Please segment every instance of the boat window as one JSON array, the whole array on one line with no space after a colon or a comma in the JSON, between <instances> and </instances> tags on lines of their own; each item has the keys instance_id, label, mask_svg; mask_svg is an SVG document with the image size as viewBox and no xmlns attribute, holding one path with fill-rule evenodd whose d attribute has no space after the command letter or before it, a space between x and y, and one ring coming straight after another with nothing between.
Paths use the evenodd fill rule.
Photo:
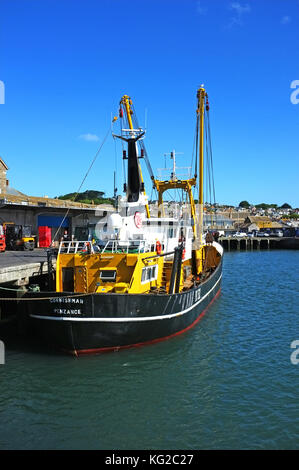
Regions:
<instances>
[{"instance_id":1,"label":"boat window","mask_svg":"<svg viewBox=\"0 0 299 470\"><path fill-rule=\"evenodd\" d=\"M100 279L103 281L115 281L116 277L116 270L101 270L100 273Z\"/></svg>"},{"instance_id":2,"label":"boat window","mask_svg":"<svg viewBox=\"0 0 299 470\"><path fill-rule=\"evenodd\" d=\"M155 265L153 266L148 266L144 268L143 267L141 278L141 283L144 283L153 281L157 279L158 267L159 266Z\"/></svg>"}]
</instances>

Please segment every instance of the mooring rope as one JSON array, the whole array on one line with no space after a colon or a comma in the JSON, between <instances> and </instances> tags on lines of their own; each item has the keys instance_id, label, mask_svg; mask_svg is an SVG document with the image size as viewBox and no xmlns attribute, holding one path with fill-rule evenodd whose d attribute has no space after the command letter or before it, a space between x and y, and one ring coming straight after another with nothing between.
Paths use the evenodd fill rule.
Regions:
<instances>
[{"instance_id":1,"label":"mooring rope","mask_svg":"<svg viewBox=\"0 0 299 470\"><path fill-rule=\"evenodd\" d=\"M92 294L90 293L75 294L69 295L59 295L64 293L56 292L54 293L56 294L50 297L31 297L25 298L21 297L11 298L4 298L0 297L0 304L2 300L3 301L28 301L49 300L55 298L60 297L64 299L71 298L75 298L84 297ZM0 288L1 289L9 290L14 291L18 293L23 296L23 295L28 294L28 291L20 292L22 291L12 289Z\"/></svg>"}]
</instances>

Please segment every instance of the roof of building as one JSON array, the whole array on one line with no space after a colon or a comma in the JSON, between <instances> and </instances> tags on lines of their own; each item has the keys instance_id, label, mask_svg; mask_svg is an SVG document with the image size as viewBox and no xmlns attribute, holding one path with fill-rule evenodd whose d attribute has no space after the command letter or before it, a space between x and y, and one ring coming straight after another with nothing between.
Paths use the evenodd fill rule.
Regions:
<instances>
[{"instance_id":1,"label":"roof of building","mask_svg":"<svg viewBox=\"0 0 299 470\"><path fill-rule=\"evenodd\" d=\"M7 171L9 169L1 157L0 158L0 163Z\"/></svg>"},{"instance_id":2,"label":"roof of building","mask_svg":"<svg viewBox=\"0 0 299 470\"><path fill-rule=\"evenodd\" d=\"M267 216L251 216L251 215L246 218L245 222L257 223L260 222L271 222L271 218Z\"/></svg>"},{"instance_id":3,"label":"roof of building","mask_svg":"<svg viewBox=\"0 0 299 470\"><path fill-rule=\"evenodd\" d=\"M251 230L259 228L257 222L259 221L249 222L251 221L246 221L243 223L239 224L235 224L236 227L237 225L239 229L247 230L250 228ZM284 225L276 221L272 221L272 220L267 218L267 220L266 220L269 224L268 228L273 229L280 229L284 227ZM263 220L264 222L266 221L264 220Z\"/></svg>"},{"instance_id":4,"label":"roof of building","mask_svg":"<svg viewBox=\"0 0 299 470\"><path fill-rule=\"evenodd\" d=\"M6 194L18 196L27 197L25 194L17 190L16 189L9 186L7 186L5 192L6 190Z\"/></svg>"},{"instance_id":5,"label":"roof of building","mask_svg":"<svg viewBox=\"0 0 299 470\"><path fill-rule=\"evenodd\" d=\"M113 206L108 204L102 204L98 206L95 204L87 204L79 202L75 202L71 200L64 200L56 198L29 196L22 193L11 187L7 186L5 193L1 194L1 200L2 204L13 204L25 206L37 206L41 207L62 208L86 209L95 210L98 208L109 211L114 210Z\"/></svg>"}]
</instances>

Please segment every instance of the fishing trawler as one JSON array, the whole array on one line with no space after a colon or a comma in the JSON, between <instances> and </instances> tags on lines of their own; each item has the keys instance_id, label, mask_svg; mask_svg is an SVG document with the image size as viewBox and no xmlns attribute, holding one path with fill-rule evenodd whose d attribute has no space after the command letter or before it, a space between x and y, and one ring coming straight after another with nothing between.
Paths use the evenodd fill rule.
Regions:
<instances>
[{"instance_id":1,"label":"fishing trawler","mask_svg":"<svg viewBox=\"0 0 299 470\"><path fill-rule=\"evenodd\" d=\"M23 303L35 335L63 351L77 355L96 353L152 343L173 337L186 331L195 325L206 312L208 307L220 291L223 249L209 233L205 236L203 232L203 209L204 139L205 113L209 105L206 91L202 85L197 92L196 127L196 159L199 168L199 179L197 175L197 163L194 176L179 180L174 167L169 179L155 179L150 167L144 143L145 131L136 125L132 103L130 96L124 95L120 101L119 118L121 129L120 135L112 135L124 143L123 158L127 165L127 177L124 187L125 195L119 201L118 210L100 221L96 229L98 241L64 241L60 243L56 266L56 291L26 293L27 302ZM178 214L164 214L163 192L180 188L188 199L188 212L180 210ZM153 185L158 193L158 212L152 216L141 170L140 158L145 158ZM195 204L192 190L199 184L199 203Z\"/></svg>"}]
</instances>

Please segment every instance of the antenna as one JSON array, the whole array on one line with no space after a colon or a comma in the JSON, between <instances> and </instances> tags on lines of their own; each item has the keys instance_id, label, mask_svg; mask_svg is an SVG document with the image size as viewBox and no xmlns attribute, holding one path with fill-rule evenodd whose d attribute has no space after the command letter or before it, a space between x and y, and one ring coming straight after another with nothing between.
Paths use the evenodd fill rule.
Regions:
<instances>
[{"instance_id":1,"label":"antenna","mask_svg":"<svg viewBox=\"0 0 299 470\"><path fill-rule=\"evenodd\" d=\"M170 155L170 157L173 161L173 170L171 174L171 180L174 181L177 179L176 174L176 155L183 155L183 153L178 153L173 150L172 152L164 154L164 156Z\"/></svg>"},{"instance_id":2,"label":"antenna","mask_svg":"<svg viewBox=\"0 0 299 470\"><path fill-rule=\"evenodd\" d=\"M173 149L173 151L169 153L164 153L165 161L165 167L163 168L159 168L157 169L158 173L158 179L164 180L167 178L166 174L170 175L171 176L167 179L174 182L186 179L190 179L191 175L191 167L177 167L176 162L176 156L179 155L183 155L183 153L174 151ZM172 168L167 168L166 165L166 157L169 156L173 161L173 163Z\"/></svg>"}]
</instances>

